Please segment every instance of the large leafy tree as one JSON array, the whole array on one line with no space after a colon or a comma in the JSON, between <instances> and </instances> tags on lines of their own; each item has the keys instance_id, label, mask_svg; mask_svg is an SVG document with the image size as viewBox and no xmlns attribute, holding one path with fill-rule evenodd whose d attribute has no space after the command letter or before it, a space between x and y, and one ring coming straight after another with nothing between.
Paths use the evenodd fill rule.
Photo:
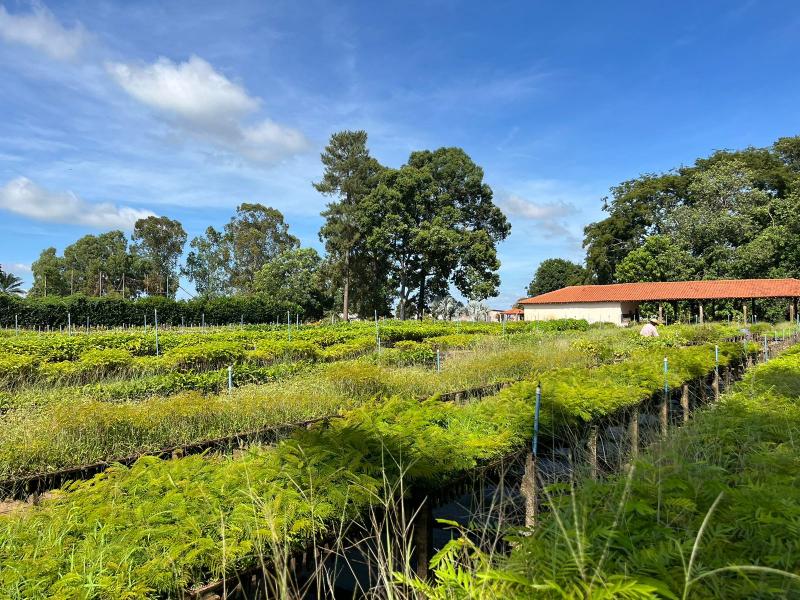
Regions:
<instances>
[{"instance_id":1,"label":"large leafy tree","mask_svg":"<svg viewBox=\"0 0 800 600\"><path fill-rule=\"evenodd\" d=\"M224 241L222 233L212 227L208 227L203 235L193 238L190 244L191 249L187 256L185 267L181 271L193 282L198 293L205 296L214 297L223 295L230 291L230 283L229 272L231 260L229 247Z\"/></svg>"},{"instance_id":2,"label":"large leafy tree","mask_svg":"<svg viewBox=\"0 0 800 600\"><path fill-rule=\"evenodd\" d=\"M333 303L325 292L322 270L323 261L317 252L309 247L285 251L263 266L256 275L254 285L255 292L265 294L278 303L293 304L297 307L295 312L302 312L307 316L319 317Z\"/></svg>"},{"instance_id":3,"label":"large leafy tree","mask_svg":"<svg viewBox=\"0 0 800 600\"><path fill-rule=\"evenodd\" d=\"M685 251L691 258L695 276L703 278L785 277L800 275L800 137L780 138L772 147L716 152L706 158L698 159L694 165L661 175L646 175L612 188L612 199L603 206L610 216L585 228L586 263L592 279L602 283L614 281L618 277L635 278L660 267L650 262L650 268L640 268L648 252L642 247L651 236L667 235L682 252L678 252L672 245L662 250L687 262ZM625 267L619 268L630 253L635 253ZM660 261L665 269L667 261ZM653 242L656 246L665 240Z\"/></svg>"},{"instance_id":4,"label":"large leafy tree","mask_svg":"<svg viewBox=\"0 0 800 600\"><path fill-rule=\"evenodd\" d=\"M696 277L697 260L690 253L668 236L664 235L655 235L648 238L641 247L630 252L617 266L615 274L618 282L662 282L688 280Z\"/></svg>"},{"instance_id":5,"label":"large leafy tree","mask_svg":"<svg viewBox=\"0 0 800 600\"><path fill-rule=\"evenodd\" d=\"M561 258L553 258L542 261L536 271L533 279L527 289L528 296L535 296L569 286L585 284L587 274L585 268L578 264Z\"/></svg>"},{"instance_id":6,"label":"large leafy tree","mask_svg":"<svg viewBox=\"0 0 800 600\"><path fill-rule=\"evenodd\" d=\"M349 320L351 301L351 290L357 287L361 297L359 312L368 312L370 305L378 305L384 296L382 283L385 278L380 258L370 254L365 248L363 201L376 185L377 178L384 168L370 155L367 145L367 135L365 131L342 131L333 134L320 158L325 168L321 180L313 184L316 190L333 198L322 213L325 221L319 233L320 240L324 242L328 258L329 271L335 283L341 286L342 292L341 302L344 320Z\"/></svg>"},{"instance_id":7,"label":"large leafy tree","mask_svg":"<svg viewBox=\"0 0 800 600\"><path fill-rule=\"evenodd\" d=\"M74 292L89 295L112 295L121 294L127 297L133 297L144 291L154 291L156 282L148 280L145 262L129 252L127 239L122 231L116 230L97 235L86 235L64 249L64 280Z\"/></svg>"},{"instance_id":8,"label":"large leafy tree","mask_svg":"<svg viewBox=\"0 0 800 600\"><path fill-rule=\"evenodd\" d=\"M207 295L217 295L231 292L250 293L254 291L255 277L262 267L283 252L299 247L299 240L288 232L288 226L279 210L259 204L244 203L237 207L236 213L221 232L209 226L205 234L192 239L184 273L193 281L198 292Z\"/></svg>"},{"instance_id":9,"label":"large leafy tree","mask_svg":"<svg viewBox=\"0 0 800 600\"><path fill-rule=\"evenodd\" d=\"M132 236L133 245L132 250L135 254L147 261L151 278L156 280L157 287L155 291L159 293L164 290L166 295L173 296L177 290L178 282L176 268L187 238L187 234L179 221L163 217L150 216L136 221Z\"/></svg>"},{"instance_id":10,"label":"large leafy tree","mask_svg":"<svg viewBox=\"0 0 800 600\"><path fill-rule=\"evenodd\" d=\"M224 241L229 247L230 256L232 259L230 275L231 285L240 292L251 292L256 274L263 266L283 252L299 247L299 240L288 232L288 226L279 210L256 203L244 203L237 207L235 215L224 228Z\"/></svg>"},{"instance_id":11,"label":"large leafy tree","mask_svg":"<svg viewBox=\"0 0 800 600\"><path fill-rule=\"evenodd\" d=\"M10 272L4 272L0 267L0 293L3 293L13 295L22 295L24 292L22 288L22 279Z\"/></svg>"},{"instance_id":12,"label":"large leafy tree","mask_svg":"<svg viewBox=\"0 0 800 600\"><path fill-rule=\"evenodd\" d=\"M361 217L367 224L361 228L368 232L368 247L386 259L392 284L398 296L398 316L406 319L413 304L418 315L424 314L433 298L446 295L451 284L469 299L482 300L495 294L499 283L496 244L508 236L511 227L502 211L493 203L492 189L483 181L483 172L461 148L441 148L435 151L413 152L405 166L383 172L377 186L365 200Z\"/></svg>"},{"instance_id":13,"label":"large leafy tree","mask_svg":"<svg viewBox=\"0 0 800 600\"><path fill-rule=\"evenodd\" d=\"M34 277L34 282L28 293L29 296L39 296L43 297L48 295L55 296L65 295L71 293L69 282L65 276L65 270L64 259L58 256L56 248L50 247L42 251L38 259L32 263L31 269Z\"/></svg>"}]
</instances>

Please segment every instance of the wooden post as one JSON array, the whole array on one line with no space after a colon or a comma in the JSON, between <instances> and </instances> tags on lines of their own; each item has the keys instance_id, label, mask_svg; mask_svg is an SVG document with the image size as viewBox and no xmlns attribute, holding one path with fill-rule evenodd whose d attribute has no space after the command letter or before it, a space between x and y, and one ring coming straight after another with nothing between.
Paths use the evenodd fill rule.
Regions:
<instances>
[{"instance_id":1,"label":"wooden post","mask_svg":"<svg viewBox=\"0 0 800 600\"><path fill-rule=\"evenodd\" d=\"M537 484L537 469L536 458L529 452L526 459L525 470L522 481L521 492L525 499L525 526L532 529L536 524L538 513Z\"/></svg>"},{"instance_id":2,"label":"wooden post","mask_svg":"<svg viewBox=\"0 0 800 600\"><path fill-rule=\"evenodd\" d=\"M665 394L661 401L659 418L660 424L661 435L666 436L668 432L669 412L669 401L667 395Z\"/></svg>"},{"instance_id":3,"label":"wooden post","mask_svg":"<svg viewBox=\"0 0 800 600\"><path fill-rule=\"evenodd\" d=\"M590 475L592 479L596 479L598 475L598 458L597 453L598 431L597 427L593 425L589 430L589 435L587 444L588 452L588 457L590 469Z\"/></svg>"},{"instance_id":4,"label":"wooden post","mask_svg":"<svg viewBox=\"0 0 800 600\"><path fill-rule=\"evenodd\" d=\"M720 377L718 369L715 369L713 376L712 385L714 400L715 402L719 401L720 395Z\"/></svg>"},{"instance_id":5,"label":"wooden post","mask_svg":"<svg viewBox=\"0 0 800 600\"><path fill-rule=\"evenodd\" d=\"M702 324L704 323L704 310L702 302L698 302L699 314L699 323Z\"/></svg>"},{"instance_id":6,"label":"wooden post","mask_svg":"<svg viewBox=\"0 0 800 600\"><path fill-rule=\"evenodd\" d=\"M687 383L682 386L681 404L683 419L683 423L686 424L689 420L689 387ZM701 381L701 386L705 385Z\"/></svg>"},{"instance_id":7,"label":"wooden post","mask_svg":"<svg viewBox=\"0 0 800 600\"><path fill-rule=\"evenodd\" d=\"M420 507L414 522L414 528L413 535L416 558L416 575L423 581L428 579L429 571L430 553L432 546L432 516L431 503L425 499Z\"/></svg>"},{"instance_id":8,"label":"wooden post","mask_svg":"<svg viewBox=\"0 0 800 600\"><path fill-rule=\"evenodd\" d=\"M639 409L638 406L633 409L629 424L629 437L631 458L635 459L638 455L639 445Z\"/></svg>"}]
</instances>

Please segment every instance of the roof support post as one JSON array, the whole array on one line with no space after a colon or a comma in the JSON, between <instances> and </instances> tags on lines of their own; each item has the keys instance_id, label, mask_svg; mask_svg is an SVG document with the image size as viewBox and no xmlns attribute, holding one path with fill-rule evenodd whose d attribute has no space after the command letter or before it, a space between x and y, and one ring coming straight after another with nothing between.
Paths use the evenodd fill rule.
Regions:
<instances>
[{"instance_id":1,"label":"roof support post","mask_svg":"<svg viewBox=\"0 0 800 600\"><path fill-rule=\"evenodd\" d=\"M663 302L659 302L658 305L658 318L659 322L663 323L664 319Z\"/></svg>"},{"instance_id":2,"label":"roof support post","mask_svg":"<svg viewBox=\"0 0 800 600\"><path fill-rule=\"evenodd\" d=\"M699 323L702 324L704 323L704 311L703 304L702 302L698 302L699 314Z\"/></svg>"},{"instance_id":3,"label":"roof support post","mask_svg":"<svg viewBox=\"0 0 800 600\"><path fill-rule=\"evenodd\" d=\"M797 298L792 298L789 302L789 321L794 324L796 312Z\"/></svg>"}]
</instances>

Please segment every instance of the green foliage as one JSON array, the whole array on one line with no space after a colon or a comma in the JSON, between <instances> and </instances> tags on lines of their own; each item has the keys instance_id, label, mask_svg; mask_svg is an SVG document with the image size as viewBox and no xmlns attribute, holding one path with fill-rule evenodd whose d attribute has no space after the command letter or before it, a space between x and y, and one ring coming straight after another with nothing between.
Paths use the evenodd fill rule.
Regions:
<instances>
[{"instance_id":1,"label":"green foliage","mask_svg":"<svg viewBox=\"0 0 800 600\"><path fill-rule=\"evenodd\" d=\"M694 165L661 174L647 174L612 188L612 198L603 205L609 217L585 227L586 264L595 282L669 280L694 276L701 279L722 278L797 277L800 252L800 214L797 210L800 166L795 157L798 137L781 139L770 148L748 148L737 151L717 151L707 158L697 159ZM655 237L654 248L647 248L648 240Z\"/></svg>"},{"instance_id":2,"label":"green foliage","mask_svg":"<svg viewBox=\"0 0 800 600\"><path fill-rule=\"evenodd\" d=\"M580 285L586 283L587 275L586 271L582 266L567 260L559 258L553 258L542 261L537 269L533 279L527 289L527 294L532 297L569 286Z\"/></svg>"},{"instance_id":3,"label":"green foliage","mask_svg":"<svg viewBox=\"0 0 800 600\"><path fill-rule=\"evenodd\" d=\"M482 597L529 598L535 592L537 598L639 597L644 598L794 598L800 594L800 546L797 535L800 518L800 448L796 443L800 430L800 345L752 371L711 409L698 412L690 424L673 432L670 438L638 459L633 470L602 481L585 481L567 497L553 488L535 529L509 538L513 545L510 556L489 556L464 537L455 539L435 560L435 583L412 582L428 598Z\"/></svg>"},{"instance_id":4,"label":"green foliage","mask_svg":"<svg viewBox=\"0 0 800 600\"><path fill-rule=\"evenodd\" d=\"M294 306L293 313L302 313L306 317L320 317L332 304L332 299L325 293L322 272L322 260L314 249L307 248L284 251L266 264L256 273L253 288L257 293L262 294L282 304Z\"/></svg>"}]
</instances>

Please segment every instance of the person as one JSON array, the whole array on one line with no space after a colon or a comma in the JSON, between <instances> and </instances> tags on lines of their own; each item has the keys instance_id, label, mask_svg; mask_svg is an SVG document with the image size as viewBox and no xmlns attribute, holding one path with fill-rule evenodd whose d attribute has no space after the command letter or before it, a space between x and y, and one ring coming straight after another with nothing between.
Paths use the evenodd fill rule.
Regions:
<instances>
[{"instance_id":1,"label":"person","mask_svg":"<svg viewBox=\"0 0 800 600\"><path fill-rule=\"evenodd\" d=\"M660 337L656 326L659 322L653 317L651 317L648 322L644 325L640 331L640 335L644 337Z\"/></svg>"}]
</instances>

